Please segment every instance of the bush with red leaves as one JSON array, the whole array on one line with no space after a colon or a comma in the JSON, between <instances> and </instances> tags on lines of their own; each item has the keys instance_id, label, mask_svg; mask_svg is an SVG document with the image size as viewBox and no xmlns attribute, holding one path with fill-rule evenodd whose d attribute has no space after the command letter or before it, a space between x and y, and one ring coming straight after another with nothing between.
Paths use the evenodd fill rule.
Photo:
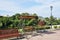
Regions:
<instances>
[{"instance_id":1,"label":"bush with red leaves","mask_svg":"<svg viewBox=\"0 0 60 40\"><path fill-rule=\"evenodd\" d=\"M44 21L40 21L39 20L38 25L43 26L47 23Z\"/></svg>"}]
</instances>

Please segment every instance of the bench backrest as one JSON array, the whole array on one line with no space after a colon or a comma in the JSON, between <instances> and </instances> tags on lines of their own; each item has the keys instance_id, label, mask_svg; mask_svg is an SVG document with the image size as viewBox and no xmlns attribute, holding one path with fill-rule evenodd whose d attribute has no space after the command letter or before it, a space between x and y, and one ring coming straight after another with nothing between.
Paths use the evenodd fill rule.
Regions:
<instances>
[{"instance_id":1,"label":"bench backrest","mask_svg":"<svg viewBox=\"0 0 60 40\"><path fill-rule=\"evenodd\" d=\"M19 31L18 33L18 29L9 29L5 30L0 30L0 39L8 38L12 37L16 37L20 36Z\"/></svg>"},{"instance_id":2,"label":"bench backrest","mask_svg":"<svg viewBox=\"0 0 60 40\"><path fill-rule=\"evenodd\" d=\"M10 29L6 30L0 30L0 37L2 35L6 35L10 34L19 33L17 29Z\"/></svg>"}]
</instances>

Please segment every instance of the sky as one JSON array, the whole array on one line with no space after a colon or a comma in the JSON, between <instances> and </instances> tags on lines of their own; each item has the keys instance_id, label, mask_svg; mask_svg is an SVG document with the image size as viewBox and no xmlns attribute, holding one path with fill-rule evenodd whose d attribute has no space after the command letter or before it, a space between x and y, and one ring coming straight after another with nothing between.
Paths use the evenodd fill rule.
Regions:
<instances>
[{"instance_id":1,"label":"sky","mask_svg":"<svg viewBox=\"0 0 60 40\"><path fill-rule=\"evenodd\" d=\"M60 18L60 7L59 3L60 5L60 0L0 0L0 15L6 16L7 15L11 16L17 13L25 13L26 12L31 14L35 13L39 16L46 17L50 17L51 13L50 6L53 6L52 15L55 17Z\"/></svg>"}]
</instances>

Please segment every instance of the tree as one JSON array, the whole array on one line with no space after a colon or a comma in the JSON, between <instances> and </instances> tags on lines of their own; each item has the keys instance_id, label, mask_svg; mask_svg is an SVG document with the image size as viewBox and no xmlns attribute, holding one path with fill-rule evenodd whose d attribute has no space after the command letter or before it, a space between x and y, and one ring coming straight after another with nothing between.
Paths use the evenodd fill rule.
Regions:
<instances>
[{"instance_id":1,"label":"tree","mask_svg":"<svg viewBox=\"0 0 60 40\"><path fill-rule=\"evenodd\" d=\"M58 18L57 21L58 25L60 25L60 18Z\"/></svg>"},{"instance_id":2,"label":"tree","mask_svg":"<svg viewBox=\"0 0 60 40\"><path fill-rule=\"evenodd\" d=\"M45 19L46 23L46 25L49 25L50 24L50 20L47 16Z\"/></svg>"},{"instance_id":3,"label":"tree","mask_svg":"<svg viewBox=\"0 0 60 40\"><path fill-rule=\"evenodd\" d=\"M26 12L27 13L22 13L21 16L29 16L30 14Z\"/></svg>"},{"instance_id":4,"label":"tree","mask_svg":"<svg viewBox=\"0 0 60 40\"><path fill-rule=\"evenodd\" d=\"M37 14L35 13L33 14L31 15L33 16L37 16Z\"/></svg>"},{"instance_id":5,"label":"tree","mask_svg":"<svg viewBox=\"0 0 60 40\"><path fill-rule=\"evenodd\" d=\"M57 25L57 19L55 17L51 16L50 19L50 24L55 25Z\"/></svg>"}]
</instances>

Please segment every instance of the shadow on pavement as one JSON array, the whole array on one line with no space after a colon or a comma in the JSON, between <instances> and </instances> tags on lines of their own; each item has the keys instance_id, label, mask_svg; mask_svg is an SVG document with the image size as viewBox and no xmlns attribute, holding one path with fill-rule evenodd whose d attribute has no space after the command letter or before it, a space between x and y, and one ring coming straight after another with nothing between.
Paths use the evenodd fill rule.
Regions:
<instances>
[{"instance_id":1,"label":"shadow on pavement","mask_svg":"<svg viewBox=\"0 0 60 40\"><path fill-rule=\"evenodd\" d=\"M21 40L25 38L23 36L22 38L18 38L10 39L11 40Z\"/></svg>"},{"instance_id":2,"label":"shadow on pavement","mask_svg":"<svg viewBox=\"0 0 60 40\"><path fill-rule=\"evenodd\" d=\"M19 39L16 38L14 39L9 39L12 40L23 40L21 39L17 38Z\"/></svg>"},{"instance_id":3,"label":"shadow on pavement","mask_svg":"<svg viewBox=\"0 0 60 40\"><path fill-rule=\"evenodd\" d=\"M37 33L41 33L48 34L53 34L57 32L47 31L46 30L44 31L39 30L38 32L37 30Z\"/></svg>"}]
</instances>

